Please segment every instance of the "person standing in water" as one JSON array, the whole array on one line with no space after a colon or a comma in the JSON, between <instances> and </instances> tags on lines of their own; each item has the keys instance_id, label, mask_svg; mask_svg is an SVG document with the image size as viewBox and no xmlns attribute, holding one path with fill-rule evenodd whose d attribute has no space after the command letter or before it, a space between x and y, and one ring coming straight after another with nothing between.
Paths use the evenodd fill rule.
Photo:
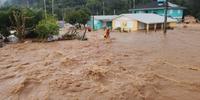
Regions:
<instances>
[{"instance_id":1,"label":"person standing in water","mask_svg":"<svg viewBox=\"0 0 200 100\"><path fill-rule=\"evenodd\" d=\"M104 35L104 39L109 39L110 37L110 29L108 28L106 28Z\"/></svg>"}]
</instances>

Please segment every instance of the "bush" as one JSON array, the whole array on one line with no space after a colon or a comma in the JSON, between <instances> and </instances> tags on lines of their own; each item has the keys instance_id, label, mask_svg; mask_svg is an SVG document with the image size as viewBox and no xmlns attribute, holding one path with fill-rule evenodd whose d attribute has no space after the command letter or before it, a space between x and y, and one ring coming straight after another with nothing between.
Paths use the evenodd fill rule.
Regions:
<instances>
[{"instance_id":1,"label":"bush","mask_svg":"<svg viewBox=\"0 0 200 100\"><path fill-rule=\"evenodd\" d=\"M46 38L50 35L55 35L59 34L59 26L56 19L52 17L48 17L47 19L41 20L37 26L36 27L36 33L38 34L38 38L43 39L48 39Z\"/></svg>"},{"instance_id":2,"label":"bush","mask_svg":"<svg viewBox=\"0 0 200 100\"><path fill-rule=\"evenodd\" d=\"M40 21L44 18L43 14L44 16L43 12L44 13L42 10L38 9L27 9L28 13L27 14L28 16L32 16L31 19L27 20L26 23L26 27L30 27L30 29L26 35L26 38L37 38L38 36L36 35L38 35L35 30L36 26L37 24L38 26L39 21Z\"/></svg>"},{"instance_id":3,"label":"bush","mask_svg":"<svg viewBox=\"0 0 200 100\"><path fill-rule=\"evenodd\" d=\"M22 9L22 11L26 14L24 15L30 18L26 21L26 27L35 27L38 23L40 21L44 18L43 14L44 12L42 10L38 9L24 8L26 9Z\"/></svg>"},{"instance_id":4,"label":"bush","mask_svg":"<svg viewBox=\"0 0 200 100\"><path fill-rule=\"evenodd\" d=\"M11 12L13 13L10 16L10 20L12 24L12 26L11 27L17 31L17 35L20 40L23 41L23 40L26 36L31 34L36 26L41 19L42 21L42 17L41 12L40 10L36 10L28 8L12 8Z\"/></svg>"}]
</instances>

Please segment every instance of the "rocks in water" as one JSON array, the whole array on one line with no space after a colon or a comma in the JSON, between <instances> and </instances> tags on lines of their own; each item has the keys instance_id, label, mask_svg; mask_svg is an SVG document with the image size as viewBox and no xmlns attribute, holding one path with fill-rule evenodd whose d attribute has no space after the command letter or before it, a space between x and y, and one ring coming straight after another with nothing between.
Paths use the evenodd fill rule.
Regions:
<instances>
[{"instance_id":1,"label":"rocks in water","mask_svg":"<svg viewBox=\"0 0 200 100\"><path fill-rule=\"evenodd\" d=\"M47 41L50 42L59 40L59 37L55 35L50 35L49 37L48 35Z\"/></svg>"},{"instance_id":2,"label":"rocks in water","mask_svg":"<svg viewBox=\"0 0 200 100\"><path fill-rule=\"evenodd\" d=\"M19 42L19 37L18 39L15 35L11 35L7 37L8 42L13 43L15 43Z\"/></svg>"}]
</instances>

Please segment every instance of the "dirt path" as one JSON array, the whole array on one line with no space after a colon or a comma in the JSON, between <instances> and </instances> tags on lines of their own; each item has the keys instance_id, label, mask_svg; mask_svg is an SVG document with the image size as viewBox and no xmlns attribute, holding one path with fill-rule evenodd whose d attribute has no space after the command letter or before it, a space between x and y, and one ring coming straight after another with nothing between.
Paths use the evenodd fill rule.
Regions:
<instances>
[{"instance_id":1,"label":"dirt path","mask_svg":"<svg viewBox=\"0 0 200 100\"><path fill-rule=\"evenodd\" d=\"M147 34L139 32L135 33L121 33L113 32L111 36L111 41L106 41L102 39L102 31L88 34L89 41L80 41L76 40L72 41L62 41L50 43L29 43L10 45L0 49L0 100L81 100L192 100L200 100L200 40L200 27L195 29L186 28L186 29L180 28L170 31L165 38L160 32Z\"/></svg>"}]
</instances>

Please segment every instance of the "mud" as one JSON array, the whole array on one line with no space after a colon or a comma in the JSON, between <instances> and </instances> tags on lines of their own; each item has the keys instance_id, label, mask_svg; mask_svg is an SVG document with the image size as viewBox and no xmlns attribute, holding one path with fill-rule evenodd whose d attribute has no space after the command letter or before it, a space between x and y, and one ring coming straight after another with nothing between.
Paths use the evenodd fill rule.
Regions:
<instances>
[{"instance_id":1,"label":"mud","mask_svg":"<svg viewBox=\"0 0 200 100\"><path fill-rule=\"evenodd\" d=\"M174 30L170 30L165 37L160 31L156 32L145 33L141 32L129 33L125 33L111 32L111 40L103 40L103 31L88 33L88 41L80 41L76 40L68 41L62 41L47 43L30 43L32 42L17 44L10 44L0 49L0 100L192 100L200 100L200 38L200 25L195 25L194 27L190 26L184 28L181 26Z\"/></svg>"}]
</instances>

